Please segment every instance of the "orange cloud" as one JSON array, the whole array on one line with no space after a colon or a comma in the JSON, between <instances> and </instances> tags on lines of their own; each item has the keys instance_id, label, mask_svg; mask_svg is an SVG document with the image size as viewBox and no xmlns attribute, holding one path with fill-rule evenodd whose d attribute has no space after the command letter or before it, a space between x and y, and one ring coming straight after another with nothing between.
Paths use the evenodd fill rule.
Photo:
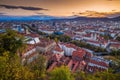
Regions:
<instances>
[{"instance_id":1,"label":"orange cloud","mask_svg":"<svg viewBox=\"0 0 120 80\"><path fill-rule=\"evenodd\" d=\"M120 12L114 12L117 10L113 10L110 12L102 12L90 11L88 10L84 12L74 13L74 15L84 16L91 17L113 17L120 16Z\"/></svg>"}]
</instances>

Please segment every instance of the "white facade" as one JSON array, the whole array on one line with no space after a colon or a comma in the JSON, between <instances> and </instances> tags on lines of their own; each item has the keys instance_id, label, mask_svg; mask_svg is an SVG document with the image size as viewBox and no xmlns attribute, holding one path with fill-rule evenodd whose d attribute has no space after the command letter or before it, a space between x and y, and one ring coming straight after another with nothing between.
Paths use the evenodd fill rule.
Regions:
<instances>
[{"instance_id":1,"label":"white facade","mask_svg":"<svg viewBox=\"0 0 120 80\"><path fill-rule=\"evenodd\" d=\"M25 62L26 60L28 64L29 63L33 61L34 59L38 58L39 54L37 53L35 54L31 57L27 59L25 58L22 59L22 64L26 63Z\"/></svg>"},{"instance_id":2,"label":"white facade","mask_svg":"<svg viewBox=\"0 0 120 80\"><path fill-rule=\"evenodd\" d=\"M48 30L43 30L39 29L40 31L45 33L48 34L53 34L54 31L50 30L52 31Z\"/></svg>"},{"instance_id":3,"label":"white facade","mask_svg":"<svg viewBox=\"0 0 120 80\"><path fill-rule=\"evenodd\" d=\"M35 59L36 59L39 54L36 52L36 48L34 48L28 51L29 52L24 53L22 61L22 63L23 65L25 61L27 61L27 63L29 63L33 61ZM35 55L31 56L29 59L28 57L33 54ZM34 53L35 53L36 54L34 54ZM28 60L26 60L26 59L27 59Z\"/></svg>"},{"instance_id":4,"label":"white facade","mask_svg":"<svg viewBox=\"0 0 120 80\"><path fill-rule=\"evenodd\" d=\"M27 44L35 44L40 42L39 38L37 37L33 38L31 39L33 40L28 41Z\"/></svg>"},{"instance_id":5,"label":"white facade","mask_svg":"<svg viewBox=\"0 0 120 80\"><path fill-rule=\"evenodd\" d=\"M64 45L59 44L60 47L63 51L64 49L64 54L67 56L72 56L73 51L75 51L77 50L71 47L67 47Z\"/></svg>"},{"instance_id":6,"label":"white facade","mask_svg":"<svg viewBox=\"0 0 120 80\"><path fill-rule=\"evenodd\" d=\"M93 38L91 37L85 37L84 35L83 39L87 40L91 40Z\"/></svg>"},{"instance_id":7,"label":"white facade","mask_svg":"<svg viewBox=\"0 0 120 80\"><path fill-rule=\"evenodd\" d=\"M54 50L53 53L56 54L64 55L64 51L61 52L57 51Z\"/></svg>"},{"instance_id":8,"label":"white facade","mask_svg":"<svg viewBox=\"0 0 120 80\"><path fill-rule=\"evenodd\" d=\"M82 35L86 34L86 32L82 32L78 31L73 33L76 33L78 35Z\"/></svg>"}]
</instances>

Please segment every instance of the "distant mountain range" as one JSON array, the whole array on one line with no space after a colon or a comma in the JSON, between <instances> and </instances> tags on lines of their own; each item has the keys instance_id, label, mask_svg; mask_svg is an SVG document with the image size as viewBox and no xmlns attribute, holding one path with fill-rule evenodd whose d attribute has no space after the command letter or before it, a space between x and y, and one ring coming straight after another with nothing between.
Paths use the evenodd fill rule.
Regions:
<instances>
[{"instance_id":1,"label":"distant mountain range","mask_svg":"<svg viewBox=\"0 0 120 80\"><path fill-rule=\"evenodd\" d=\"M0 21L25 21L38 20L47 20L56 19L60 19L60 18L52 16L48 16L44 15L40 16L37 15L33 16L12 16L4 15L0 15Z\"/></svg>"},{"instance_id":2,"label":"distant mountain range","mask_svg":"<svg viewBox=\"0 0 120 80\"><path fill-rule=\"evenodd\" d=\"M110 20L115 21L120 21L120 16L118 17L111 18L103 17L81 17L73 18L76 20L99 20L106 21Z\"/></svg>"},{"instance_id":3,"label":"distant mountain range","mask_svg":"<svg viewBox=\"0 0 120 80\"><path fill-rule=\"evenodd\" d=\"M0 15L0 21L25 21L38 20L101 20L106 21L110 20L115 21L120 21L120 16L118 17L113 18L101 17L85 17L77 16L63 17L57 17L44 15L40 15L28 16L12 16L4 15Z\"/></svg>"},{"instance_id":4,"label":"distant mountain range","mask_svg":"<svg viewBox=\"0 0 120 80\"><path fill-rule=\"evenodd\" d=\"M108 21L120 21L120 16L112 18L104 17L85 17L78 16L74 17L68 17L61 19L58 20L95 20Z\"/></svg>"}]
</instances>

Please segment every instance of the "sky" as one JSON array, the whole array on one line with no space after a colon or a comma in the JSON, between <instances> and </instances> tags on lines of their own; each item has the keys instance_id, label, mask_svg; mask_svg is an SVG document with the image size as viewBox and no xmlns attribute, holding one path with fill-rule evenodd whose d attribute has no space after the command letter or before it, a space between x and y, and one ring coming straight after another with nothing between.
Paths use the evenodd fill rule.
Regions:
<instances>
[{"instance_id":1,"label":"sky","mask_svg":"<svg viewBox=\"0 0 120 80\"><path fill-rule=\"evenodd\" d=\"M0 15L4 15L21 16L25 16L38 15L42 15L59 16L76 16L74 15L80 16L97 17L113 17L120 16L120 0L0 0Z\"/></svg>"}]
</instances>

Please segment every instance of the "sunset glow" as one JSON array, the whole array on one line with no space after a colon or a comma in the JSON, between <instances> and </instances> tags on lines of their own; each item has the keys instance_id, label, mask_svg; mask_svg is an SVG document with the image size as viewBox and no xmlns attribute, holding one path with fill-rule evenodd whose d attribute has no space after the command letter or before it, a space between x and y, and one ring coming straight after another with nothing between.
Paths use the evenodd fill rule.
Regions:
<instances>
[{"instance_id":1,"label":"sunset glow","mask_svg":"<svg viewBox=\"0 0 120 80\"><path fill-rule=\"evenodd\" d=\"M1 0L0 3L0 13L4 15L24 16L33 15L43 15L60 16L71 16L75 15L84 16L94 17L99 16L97 17L112 16L118 16L120 13L120 0ZM32 7L43 8L43 10L29 10L21 8L7 8L10 7L11 6L14 7L14 6L18 7L16 6ZM44 10L44 9L48 9L49 10ZM8 7L6 7L7 5Z\"/></svg>"}]
</instances>

